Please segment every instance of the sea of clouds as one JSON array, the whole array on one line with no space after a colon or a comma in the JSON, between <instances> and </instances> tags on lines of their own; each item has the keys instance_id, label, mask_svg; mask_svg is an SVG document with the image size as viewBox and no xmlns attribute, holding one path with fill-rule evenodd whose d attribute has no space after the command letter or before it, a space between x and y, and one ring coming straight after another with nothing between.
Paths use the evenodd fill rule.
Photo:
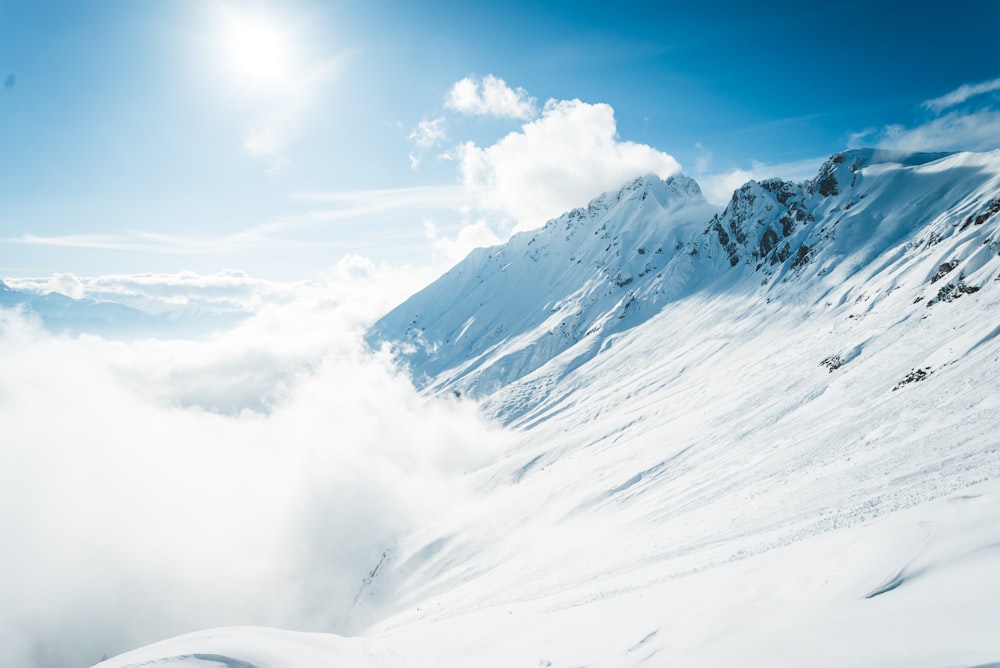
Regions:
<instances>
[{"instance_id":1,"label":"sea of clouds","mask_svg":"<svg viewBox=\"0 0 1000 668\"><path fill-rule=\"evenodd\" d=\"M194 340L148 339L124 341L82 334L51 335L30 313L0 310L0 526L4 547L0 552L0 666L88 666L101 658L180 633L211 627L250 624L346 633L357 631L379 616L379 599L355 604L364 579L398 537L420 523L435 520L470 497L461 474L487 465L497 457L507 436L482 420L472 403L419 396L385 352L370 352L360 339L364 326L401 296L379 289L370 265L348 261L323 282L281 287L279 299L248 300L254 314L228 330ZM396 277L385 282L411 291L413 284Z\"/></svg>"}]
</instances>

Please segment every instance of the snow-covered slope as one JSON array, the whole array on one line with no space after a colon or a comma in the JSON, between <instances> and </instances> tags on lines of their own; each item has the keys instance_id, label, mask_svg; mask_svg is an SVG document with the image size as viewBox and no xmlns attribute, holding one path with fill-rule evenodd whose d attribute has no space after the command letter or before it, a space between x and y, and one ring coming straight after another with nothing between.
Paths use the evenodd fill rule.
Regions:
<instances>
[{"instance_id":1,"label":"snow-covered slope","mask_svg":"<svg viewBox=\"0 0 1000 668\"><path fill-rule=\"evenodd\" d=\"M535 231L518 234L501 247L478 249L432 285L381 319L372 329L368 340L373 346L383 339L396 342L418 385L451 390L480 398L540 367L551 358L584 341L577 349L577 364L595 354L594 344L609 334L642 321L682 289L692 263L679 251L711 214L712 208L704 199L696 182L681 175L662 180L651 174L631 181L617 192L606 193L583 208L572 210Z\"/></svg>"},{"instance_id":2,"label":"snow-covered slope","mask_svg":"<svg viewBox=\"0 0 1000 668\"><path fill-rule=\"evenodd\" d=\"M359 584L358 614L380 620L360 637L308 636L238 629L185 636L111 660L108 668L171 660L181 665L305 666L318 651L330 661L363 665L713 666L718 665L980 665L1000 661L1000 557L997 514L1000 486L1000 154L908 155L854 150L832 157L809 183L751 182L737 191L723 212L706 211L692 181L643 178L502 247L479 251L375 325L370 342L389 341L428 392L472 394L507 425L515 443L496 463L466 476L473 500L371 554L372 577Z\"/></svg>"},{"instance_id":3,"label":"snow-covered slope","mask_svg":"<svg viewBox=\"0 0 1000 668\"><path fill-rule=\"evenodd\" d=\"M997 154L907 154L867 149L839 153L826 162L814 180L796 184L775 179L743 185L722 212L711 216L695 182L682 176L663 182L649 175L548 223L541 231L519 234L503 246L479 250L375 324L367 339L372 346L389 341L418 384L434 391L446 389L483 398L546 367L555 380L595 356L617 334L640 325L668 305L695 294L739 296L749 305L773 301L843 305L849 298L874 304L904 285L910 299L928 306L980 290L995 274L1000 241L995 233L1000 197ZM524 404L503 398L490 402L495 414L507 420L517 417Z\"/></svg>"}]
</instances>

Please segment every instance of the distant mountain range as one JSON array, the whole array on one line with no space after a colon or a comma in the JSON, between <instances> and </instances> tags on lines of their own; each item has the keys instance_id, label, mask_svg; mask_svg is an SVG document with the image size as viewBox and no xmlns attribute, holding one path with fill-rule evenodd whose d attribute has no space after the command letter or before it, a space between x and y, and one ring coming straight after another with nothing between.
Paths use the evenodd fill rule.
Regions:
<instances>
[{"instance_id":1,"label":"distant mountain range","mask_svg":"<svg viewBox=\"0 0 1000 668\"><path fill-rule=\"evenodd\" d=\"M233 324L246 317L247 313L212 311L201 309L188 309L157 313L151 313L120 303L89 298L76 299L56 292L43 294L14 290L0 280L0 308L18 309L38 317L48 330L58 333L85 333L122 338L145 336L194 336L217 330Z\"/></svg>"}]
</instances>

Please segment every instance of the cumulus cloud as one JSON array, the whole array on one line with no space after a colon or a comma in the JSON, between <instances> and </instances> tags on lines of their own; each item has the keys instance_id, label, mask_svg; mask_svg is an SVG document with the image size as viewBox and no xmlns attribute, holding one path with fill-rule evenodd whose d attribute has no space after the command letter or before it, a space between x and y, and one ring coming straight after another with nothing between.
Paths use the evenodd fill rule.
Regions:
<instances>
[{"instance_id":1,"label":"cumulus cloud","mask_svg":"<svg viewBox=\"0 0 1000 668\"><path fill-rule=\"evenodd\" d=\"M445 108L471 115L483 115L524 120L531 119L537 115L536 100L528 94L526 90L520 87L513 89L502 79L490 74L481 78L469 76L455 83L446 95Z\"/></svg>"},{"instance_id":2,"label":"cumulus cloud","mask_svg":"<svg viewBox=\"0 0 1000 668\"><path fill-rule=\"evenodd\" d=\"M454 154L459 163L460 180L475 198L480 208L511 216L516 220L518 229L529 229L610 189L615 188L634 176L652 172L664 177L679 172L680 166L673 157L649 146L619 139L613 109L607 103L591 104L576 100L550 100L545 104L540 118L527 123L490 146L481 147L470 141L458 146Z\"/></svg>"},{"instance_id":3,"label":"cumulus cloud","mask_svg":"<svg viewBox=\"0 0 1000 668\"><path fill-rule=\"evenodd\" d=\"M0 552L0 664L30 668L90 664L101 657L185 631L223 625L258 624L347 632L366 622L381 603L376 597L354 604L364 578L403 531L463 503L469 494L454 474L488 464L505 437L479 419L472 404L420 397L384 356L367 353L357 334L370 310L361 298L345 301L372 277L372 264L355 256L333 270L344 285L304 290L288 303L264 305L255 316L230 331L202 341L111 342L95 337L53 337L19 314L0 310L0 421L4 426L4 447L0 449L0 527L6 548Z\"/></svg>"}]
</instances>

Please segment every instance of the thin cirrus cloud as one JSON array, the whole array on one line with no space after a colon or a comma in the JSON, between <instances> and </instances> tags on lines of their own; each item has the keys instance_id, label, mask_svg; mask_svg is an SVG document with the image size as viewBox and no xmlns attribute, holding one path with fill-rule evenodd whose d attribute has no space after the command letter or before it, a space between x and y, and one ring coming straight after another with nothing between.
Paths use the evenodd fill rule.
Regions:
<instances>
[{"instance_id":1,"label":"thin cirrus cloud","mask_svg":"<svg viewBox=\"0 0 1000 668\"><path fill-rule=\"evenodd\" d=\"M1000 146L1000 110L992 109L984 109L968 113L958 111L952 112L911 128L900 125L891 125L884 127L878 135L878 146L884 148L917 151L990 150Z\"/></svg>"},{"instance_id":2,"label":"thin cirrus cloud","mask_svg":"<svg viewBox=\"0 0 1000 668\"><path fill-rule=\"evenodd\" d=\"M111 234L83 234L47 236L28 234L6 239L8 243L42 246L138 252L156 254L226 254L235 252L276 246L285 247L307 247L310 242L262 236L256 229L231 235L211 236L194 236L172 235L139 231L129 231Z\"/></svg>"},{"instance_id":3,"label":"thin cirrus cloud","mask_svg":"<svg viewBox=\"0 0 1000 668\"><path fill-rule=\"evenodd\" d=\"M501 78L489 74L481 78L473 76L463 78L454 84L448 92L444 104L445 108L469 115L488 116L521 120L528 120L537 116L536 99L532 97L522 87L512 88Z\"/></svg>"},{"instance_id":4,"label":"thin cirrus cloud","mask_svg":"<svg viewBox=\"0 0 1000 668\"><path fill-rule=\"evenodd\" d=\"M923 102L920 106L933 114L932 118L911 126L900 124L891 124L878 128L869 128L849 135L848 145L853 147L874 144L881 148L914 151L956 151L967 150L978 151L996 149L1000 144L1000 100L993 94L1000 90L1000 78L989 81L972 84L965 84L946 94Z\"/></svg>"},{"instance_id":5,"label":"thin cirrus cloud","mask_svg":"<svg viewBox=\"0 0 1000 668\"><path fill-rule=\"evenodd\" d=\"M214 236L202 235L175 235L134 230L108 234L37 235L27 234L5 239L8 243L42 246L165 254L213 254L228 255L269 248L313 248L317 246L339 246L340 242L331 236L330 223L356 224L360 221L379 222L394 219L402 215L419 216L444 211L460 211L472 205L469 194L459 185L400 188L320 192L299 192L290 194L289 198L297 209L277 217L270 221L232 234Z\"/></svg>"},{"instance_id":6,"label":"thin cirrus cloud","mask_svg":"<svg viewBox=\"0 0 1000 668\"><path fill-rule=\"evenodd\" d=\"M946 109L962 104L972 98L988 93L1000 90L1000 77L989 81L973 84L963 84L956 89L942 96L925 101L922 106L934 112L939 113Z\"/></svg>"}]
</instances>

